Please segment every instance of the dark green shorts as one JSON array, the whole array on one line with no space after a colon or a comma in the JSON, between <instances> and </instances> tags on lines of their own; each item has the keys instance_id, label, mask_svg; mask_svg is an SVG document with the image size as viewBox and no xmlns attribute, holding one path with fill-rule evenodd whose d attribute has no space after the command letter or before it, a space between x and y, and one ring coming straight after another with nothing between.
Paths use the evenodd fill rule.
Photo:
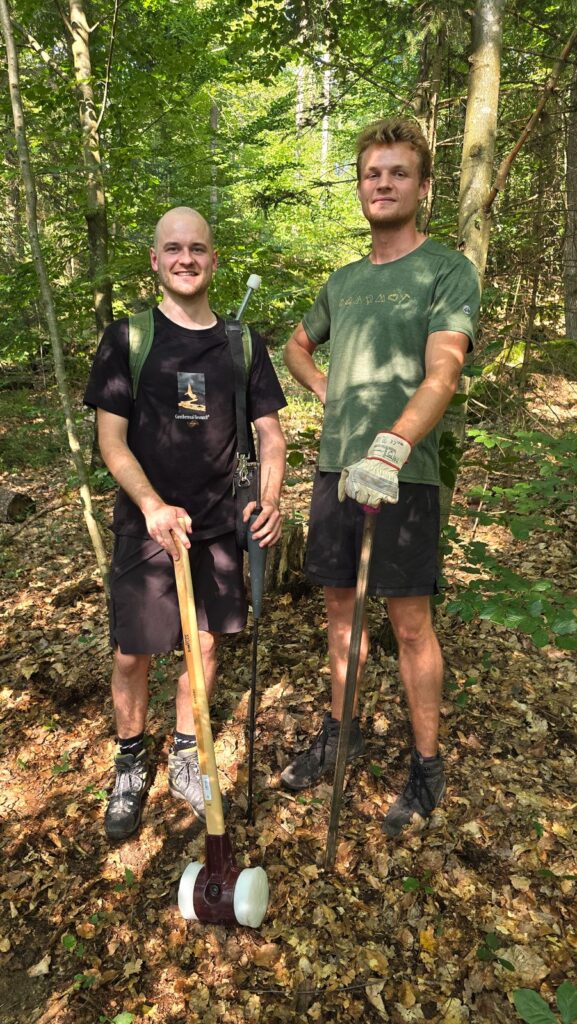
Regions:
<instances>
[{"instance_id":1,"label":"dark green shorts","mask_svg":"<svg viewBox=\"0 0 577 1024\"><path fill-rule=\"evenodd\" d=\"M158 654L168 652L181 646L181 627L172 557L151 538L116 536L111 568L110 635L111 645L126 654ZM215 633L236 633L245 627L247 614L247 601L243 578L242 553L238 547L233 532L208 540L192 542L189 553L199 630Z\"/></svg>"},{"instance_id":2,"label":"dark green shorts","mask_svg":"<svg viewBox=\"0 0 577 1024\"><path fill-rule=\"evenodd\" d=\"M399 487L399 503L380 505L375 533L369 580L369 593L376 596L393 597L432 595L438 593L439 488L433 485L400 482ZM340 473L321 472L317 470L313 488L305 565L305 573L312 582L323 586L348 588L355 587L361 546L364 513L361 505L348 497L341 503L336 495Z\"/></svg>"}]
</instances>

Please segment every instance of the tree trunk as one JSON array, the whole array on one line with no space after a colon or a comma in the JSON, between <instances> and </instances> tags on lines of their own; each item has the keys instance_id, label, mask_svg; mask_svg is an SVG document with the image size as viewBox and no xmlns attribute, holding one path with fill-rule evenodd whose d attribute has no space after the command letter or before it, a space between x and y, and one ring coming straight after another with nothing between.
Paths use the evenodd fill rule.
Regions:
<instances>
[{"instance_id":1,"label":"tree trunk","mask_svg":"<svg viewBox=\"0 0 577 1024\"><path fill-rule=\"evenodd\" d=\"M210 110L210 142L211 162L210 167L211 177L210 200L210 221L213 232L217 229L218 213L218 168L217 159L218 137L219 109L214 99L211 99Z\"/></svg>"},{"instance_id":2,"label":"tree trunk","mask_svg":"<svg viewBox=\"0 0 577 1024\"><path fill-rule=\"evenodd\" d=\"M458 227L458 246L476 267L482 283L486 264L490 229L490 215L485 212L484 205L490 189L495 149L501 65L502 19L504 0L478 0L472 19L472 47L461 169ZM463 402L449 407L443 421L443 430L450 434L458 446L462 445L465 432L467 404ZM453 488L442 484L440 489L441 527L447 526L452 503ZM462 376L458 392L467 396L469 388L469 378Z\"/></svg>"},{"instance_id":3,"label":"tree trunk","mask_svg":"<svg viewBox=\"0 0 577 1024\"><path fill-rule=\"evenodd\" d=\"M101 334L105 326L113 321L112 300L112 283L108 273L108 230L104 181L102 170L99 129L92 83L92 72L89 42L90 33L82 0L69 0L69 10L70 20L67 26L71 35L73 60L79 100L79 111L82 136L82 149L86 178L86 216L89 250L89 273L93 288L97 333Z\"/></svg>"},{"instance_id":4,"label":"tree trunk","mask_svg":"<svg viewBox=\"0 0 577 1024\"><path fill-rule=\"evenodd\" d=\"M330 56L327 52L323 58L322 89L322 101L323 113L321 129L320 180L324 182L327 178L328 174L328 164L330 141L330 118L329 114L330 110L332 75L330 64Z\"/></svg>"},{"instance_id":5,"label":"tree trunk","mask_svg":"<svg viewBox=\"0 0 577 1024\"><path fill-rule=\"evenodd\" d=\"M566 222L564 244L564 281L565 327L566 333L569 338L577 339L577 65L573 73L569 96L569 108L566 127Z\"/></svg>"},{"instance_id":6,"label":"tree trunk","mask_svg":"<svg viewBox=\"0 0 577 1024\"><path fill-rule=\"evenodd\" d=\"M85 520L107 596L108 592L108 561L99 528L93 513L90 489L87 470L81 451L73 416L65 370L63 354L52 293L40 245L37 217L37 199L35 183L30 161L20 89L18 57L15 45L7 0L0 0L0 24L6 48L9 86L17 147L26 200L27 223L30 246L37 276L52 349L56 377L72 459L80 484L80 494Z\"/></svg>"},{"instance_id":7,"label":"tree trunk","mask_svg":"<svg viewBox=\"0 0 577 1024\"><path fill-rule=\"evenodd\" d=\"M445 26L434 33L427 31L422 44L418 80L412 102L414 112L428 143L434 165L436 153L438 106L446 38ZM432 186L420 206L418 216L418 227L420 231L426 231L431 217L434 191Z\"/></svg>"},{"instance_id":8,"label":"tree trunk","mask_svg":"<svg viewBox=\"0 0 577 1024\"><path fill-rule=\"evenodd\" d=\"M9 523L17 523L22 521L29 515L35 511L35 503L28 495L10 490L0 486L0 522Z\"/></svg>"},{"instance_id":9,"label":"tree trunk","mask_svg":"<svg viewBox=\"0 0 577 1024\"><path fill-rule=\"evenodd\" d=\"M503 0L478 0L472 22L472 50L461 168L458 229L459 247L474 264L483 280L487 257L490 229L490 215L485 213L484 208L491 184L495 146L500 80Z\"/></svg>"}]
</instances>

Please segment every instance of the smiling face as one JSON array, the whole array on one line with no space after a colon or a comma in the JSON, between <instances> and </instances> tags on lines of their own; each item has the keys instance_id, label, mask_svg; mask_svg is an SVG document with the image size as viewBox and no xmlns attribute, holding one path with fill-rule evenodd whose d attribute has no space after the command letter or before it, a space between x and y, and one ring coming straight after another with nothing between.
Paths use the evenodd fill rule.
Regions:
<instances>
[{"instance_id":1,"label":"smiling face","mask_svg":"<svg viewBox=\"0 0 577 1024\"><path fill-rule=\"evenodd\" d=\"M151 266L158 276L164 295L182 300L195 299L206 294L217 265L217 255L213 247L210 229L207 223L201 215L187 208L178 208L168 212L157 224L154 245L150 251Z\"/></svg>"},{"instance_id":2,"label":"smiling face","mask_svg":"<svg viewBox=\"0 0 577 1024\"><path fill-rule=\"evenodd\" d=\"M421 180L421 163L419 154L409 143L399 142L391 144L374 144L363 153L357 190L363 214L372 227L387 227L400 228L415 221L420 200L428 193L429 179Z\"/></svg>"}]
</instances>

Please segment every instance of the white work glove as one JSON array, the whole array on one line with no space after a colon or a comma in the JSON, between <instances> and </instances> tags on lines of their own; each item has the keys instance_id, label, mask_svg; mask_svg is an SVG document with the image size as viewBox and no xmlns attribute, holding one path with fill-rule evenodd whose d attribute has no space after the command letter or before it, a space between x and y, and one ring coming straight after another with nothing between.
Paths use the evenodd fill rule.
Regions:
<instances>
[{"instance_id":1,"label":"white work glove","mask_svg":"<svg viewBox=\"0 0 577 1024\"><path fill-rule=\"evenodd\" d=\"M388 432L380 432L376 436L364 458L343 469L338 486L338 499L343 502L347 495L361 504L376 508L382 503L397 503L399 498L398 473L409 457L412 445L399 435Z\"/></svg>"}]
</instances>

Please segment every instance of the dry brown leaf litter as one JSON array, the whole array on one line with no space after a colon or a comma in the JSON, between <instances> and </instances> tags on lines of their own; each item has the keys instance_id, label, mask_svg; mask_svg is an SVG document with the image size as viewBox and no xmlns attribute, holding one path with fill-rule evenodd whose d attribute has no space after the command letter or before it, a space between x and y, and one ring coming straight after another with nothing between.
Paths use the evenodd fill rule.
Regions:
<instances>
[{"instance_id":1,"label":"dry brown leaf litter","mask_svg":"<svg viewBox=\"0 0 577 1024\"><path fill-rule=\"evenodd\" d=\"M330 790L326 783L299 797L279 789L279 773L296 745L304 746L315 729L327 695L326 622L319 594L268 596L260 628L256 825L246 825L245 727L251 634L223 644L214 722L223 787L233 798L229 828L240 863L265 865L271 888L270 910L259 932L182 922L175 903L179 875L189 859L203 858L203 833L167 792L166 757L172 729L175 658L156 659L149 726L157 769L139 836L119 847L109 847L102 832L103 791L109 783L114 744L108 691L110 664L103 604L76 500L61 493L57 475L11 480L34 496L38 507L56 501L55 511L24 527L5 527L0 704L0 813L3 817L0 1024L95 1024L129 1011L137 1022L286 1021L496 1022L517 1020L509 993L517 986L533 987L547 997L564 978L577 982L575 728L577 670L574 657L549 647L538 651L521 634L487 623L460 624L440 611L437 622L452 688L443 703L442 737L449 777L449 793L430 826L393 844L380 831L380 819L405 778L409 733L395 660L376 641L366 672L364 705L367 757L349 776L334 874L325 873L323 862ZM537 538L528 546L502 538L510 564L522 571L543 571L569 590L575 583L575 517L569 513L563 539ZM497 953L516 969L477 959L489 932L502 939ZM373 636L381 636L382 606L372 601L369 613ZM289 496L293 506L306 505L308 485L299 485ZM455 702L467 682L467 704ZM109 499L98 499L104 516Z\"/></svg>"}]
</instances>

